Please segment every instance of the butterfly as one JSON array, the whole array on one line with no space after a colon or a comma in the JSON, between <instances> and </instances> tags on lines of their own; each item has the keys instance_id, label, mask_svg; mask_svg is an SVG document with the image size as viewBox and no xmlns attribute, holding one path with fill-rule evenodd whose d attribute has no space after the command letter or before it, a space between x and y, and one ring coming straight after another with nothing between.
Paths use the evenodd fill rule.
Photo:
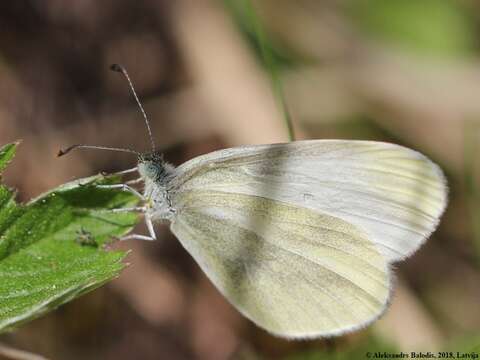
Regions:
<instances>
[{"instance_id":1,"label":"butterfly","mask_svg":"<svg viewBox=\"0 0 480 360\"><path fill-rule=\"evenodd\" d=\"M139 157L137 166L121 173L138 172L139 176L133 183L144 183L144 191L140 192L128 184L99 185L129 191L142 199L142 206L126 210L141 211L144 215L149 235L131 234L123 239L156 240L153 222L161 220L169 221L171 230L216 287L240 312L259 326L276 335L291 338L309 338L339 335L364 327L378 319L386 309L392 293L392 264L413 254L435 229L447 204L447 184L441 169L424 155L405 147L385 142L338 140L308 140L286 143L235 147L217 151L194 158L177 167L165 162L161 153L156 151L149 123L126 70L117 64L112 69L123 73L144 116L153 150L143 154L132 150L75 144L58 154L63 155L76 148L92 148L133 152Z\"/></svg>"}]
</instances>

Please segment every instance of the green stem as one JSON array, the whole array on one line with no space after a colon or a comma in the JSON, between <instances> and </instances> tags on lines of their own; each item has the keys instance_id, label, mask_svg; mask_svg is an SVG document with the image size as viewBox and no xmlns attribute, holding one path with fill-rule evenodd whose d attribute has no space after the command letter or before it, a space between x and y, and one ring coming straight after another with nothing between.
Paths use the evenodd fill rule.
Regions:
<instances>
[{"instance_id":1,"label":"green stem","mask_svg":"<svg viewBox=\"0 0 480 360\"><path fill-rule=\"evenodd\" d=\"M266 43L265 34L256 13L253 5L250 0L245 0L247 11L254 29L265 65L269 71L271 79L274 94L281 107L284 118L284 120L288 133L289 141L295 141L295 135L291 115L288 107L276 64L271 52Z\"/></svg>"}]
</instances>

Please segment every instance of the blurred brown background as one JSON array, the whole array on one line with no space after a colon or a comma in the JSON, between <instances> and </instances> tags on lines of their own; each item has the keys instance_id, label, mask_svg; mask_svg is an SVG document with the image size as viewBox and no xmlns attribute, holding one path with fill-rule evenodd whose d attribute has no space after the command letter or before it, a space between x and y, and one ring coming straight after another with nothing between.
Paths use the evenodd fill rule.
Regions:
<instances>
[{"instance_id":1,"label":"blurred brown background","mask_svg":"<svg viewBox=\"0 0 480 360\"><path fill-rule=\"evenodd\" d=\"M437 232L415 256L396 266L398 281L391 308L381 320L369 328L335 340L290 342L272 337L243 318L217 292L165 226L158 226L159 242L129 242L118 246L134 249L128 259L130 265L119 279L9 334L0 335L1 343L55 359L235 359L290 358L294 359L363 358L369 350L480 351L480 202L478 146L480 135L480 3L474 0L352 0L251 0L266 30L266 41L280 75L299 138L344 138L392 141L423 152L444 168L450 183L450 204ZM75 143L84 143L147 149L148 140L142 119L122 76L107 70L112 62L122 63L128 70L150 118L156 142L171 163L178 164L194 156L232 145L287 141L282 113L272 94L268 72L262 62L246 0L108 1L20 0L0 3L0 144L23 138L17 157L5 175L5 183L19 189L18 200L25 201L46 190L74 178L132 167L136 160L127 154L81 151L59 160L54 156L60 147Z\"/></svg>"}]
</instances>

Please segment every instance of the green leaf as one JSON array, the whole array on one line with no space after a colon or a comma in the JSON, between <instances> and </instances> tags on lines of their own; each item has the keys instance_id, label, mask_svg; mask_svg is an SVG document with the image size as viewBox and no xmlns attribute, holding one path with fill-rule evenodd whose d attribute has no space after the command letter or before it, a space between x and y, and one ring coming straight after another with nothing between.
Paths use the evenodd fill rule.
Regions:
<instances>
[{"instance_id":1,"label":"green leaf","mask_svg":"<svg viewBox=\"0 0 480 360\"><path fill-rule=\"evenodd\" d=\"M13 157L15 153L15 149L18 144L18 142L15 143L7 144L0 149L0 173L4 170Z\"/></svg>"},{"instance_id":2,"label":"green leaf","mask_svg":"<svg viewBox=\"0 0 480 360\"><path fill-rule=\"evenodd\" d=\"M0 184L0 333L36 317L97 287L118 276L124 265L121 261L127 253L118 251L106 251L104 247L110 240L112 236L121 236L130 231L137 221L137 215L130 213L113 213L107 209L134 206L137 202L136 198L128 193L99 188L94 185L112 183L119 180L111 177L94 176L65 184L42 195L25 205L19 205L14 200L14 193ZM9 144L0 149L0 168L5 166L13 156L17 144ZM94 241L85 242L78 239L86 233Z\"/></svg>"}]
</instances>

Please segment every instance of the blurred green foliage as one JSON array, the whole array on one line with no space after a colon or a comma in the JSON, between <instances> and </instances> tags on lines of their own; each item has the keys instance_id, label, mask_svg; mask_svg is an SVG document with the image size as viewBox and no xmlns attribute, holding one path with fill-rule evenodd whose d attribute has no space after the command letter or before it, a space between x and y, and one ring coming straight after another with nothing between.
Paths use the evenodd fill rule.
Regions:
<instances>
[{"instance_id":1,"label":"blurred green foliage","mask_svg":"<svg viewBox=\"0 0 480 360\"><path fill-rule=\"evenodd\" d=\"M380 340L375 337L371 336L352 347L346 346L339 350L335 349L329 350L316 350L299 353L287 358L287 360L339 360L362 359L368 358L366 354L375 352L382 353L384 352L389 353L398 353L400 351L392 345Z\"/></svg>"},{"instance_id":2,"label":"blurred green foliage","mask_svg":"<svg viewBox=\"0 0 480 360\"><path fill-rule=\"evenodd\" d=\"M255 12L255 5L253 1L249 0L223 0L224 5L247 42L251 47L257 58L263 66L268 68L272 64L269 64L269 60L261 54L266 53L270 54L271 58L273 64L280 69L282 69L297 65L301 61L290 52L269 34L262 31L262 36L258 35L258 24L257 15Z\"/></svg>"},{"instance_id":3,"label":"blurred green foliage","mask_svg":"<svg viewBox=\"0 0 480 360\"><path fill-rule=\"evenodd\" d=\"M452 351L475 352L480 355L480 333L475 333L473 334L465 334L452 340L448 342L448 344L444 347L445 351Z\"/></svg>"},{"instance_id":4,"label":"blurred green foliage","mask_svg":"<svg viewBox=\"0 0 480 360\"><path fill-rule=\"evenodd\" d=\"M400 46L415 53L436 56L459 56L472 54L474 50L474 20L466 11L465 7L457 1L447 0L356 0L348 2L353 22L358 24L360 28L373 37L384 42Z\"/></svg>"},{"instance_id":5,"label":"blurred green foliage","mask_svg":"<svg viewBox=\"0 0 480 360\"><path fill-rule=\"evenodd\" d=\"M480 133L480 127L478 123L469 121L466 120L464 130L464 159L465 165L464 176L464 180L466 192L466 198L469 214L470 212L470 220L472 235L476 252L477 263L480 267L480 188L478 184L478 172L480 169L478 166L478 153L480 149L479 145Z\"/></svg>"}]
</instances>

